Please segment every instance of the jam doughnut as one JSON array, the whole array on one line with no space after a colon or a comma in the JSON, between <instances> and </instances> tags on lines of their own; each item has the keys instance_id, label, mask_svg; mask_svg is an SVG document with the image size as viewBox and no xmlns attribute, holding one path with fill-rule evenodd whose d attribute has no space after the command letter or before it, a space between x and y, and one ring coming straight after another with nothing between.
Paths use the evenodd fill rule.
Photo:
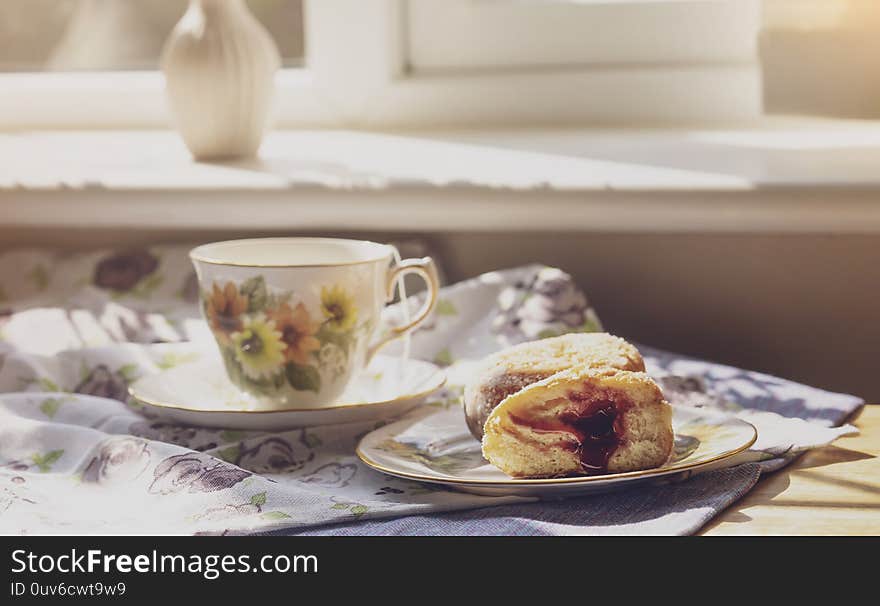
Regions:
<instances>
[{"instance_id":1,"label":"jam doughnut","mask_svg":"<svg viewBox=\"0 0 880 606\"><path fill-rule=\"evenodd\" d=\"M594 369L582 367L566 370L528 386L507 397L491 412L484 428L482 451L485 458L510 476L536 478L617 473L658 467L667 461L673 446L672 411L656 383L644 373L610 369Z\"/></svg>"},{"instance_id":2,"label":"jam doughnut","mask_svg":"<svg viewBox=\"0 0 880 606\"><path fill-rule=\"evenodd\" d=\"M482 438L484 425L491 411L506 397L535 382L542 380L570 367L607 368L637 371L645 371L644 362L637 349L621 338L604 333L573 333L567 335L519 344L496 353L486 358L465 388L463 400L465 415L469 429L478 440Z\"/></svg>"}]
</instances>

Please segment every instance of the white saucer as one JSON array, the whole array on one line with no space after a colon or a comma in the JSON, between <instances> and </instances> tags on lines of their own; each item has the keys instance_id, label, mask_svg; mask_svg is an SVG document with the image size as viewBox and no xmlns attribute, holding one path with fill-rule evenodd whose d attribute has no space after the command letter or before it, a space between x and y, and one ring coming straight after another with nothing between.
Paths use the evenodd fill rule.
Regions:
<instances>
[{"instance_id":1,"label":"white saucer","mask_svg":"<svg viewBox=\"0 0 880 606\"><path fill-rule=\"evenodd\" d=\"M483 459L479 442L470 435L459 406L445 410L410 416L370 432L360 442L356 452L363 462L379 471L402 478L441 485L465 492L497 496L511 495L548 498L557 498L629 488L640 483L664 483L682 481L700 472L734 465L742 461L737 455L753 444L758 434L753 425L732 416L695 408L673 407L673 425L675 433L675 448L670 461L656 469L604 475L542 479L520 479L510 477Z\"/></svg>"},{"instance_id":2,"label":"white saucer","mask_svg":"<svg viewBox=\"0 0 880 606\"><path fill-rule=\"evenodd\" d=\"M321 408L291 408L275 409L238 389L228 380L220 360L184 365L138 379L129 388L130 395L141 404L147 413L154 413L175 423L213 428L272 431L289 428L387 419L399 416L425 401L428 396L442 387L446 380L445 373L436 365L420 360L403 361L395 357L377 355L366 370L357 377L336 404Z\"/></svg>"}]
</instances>

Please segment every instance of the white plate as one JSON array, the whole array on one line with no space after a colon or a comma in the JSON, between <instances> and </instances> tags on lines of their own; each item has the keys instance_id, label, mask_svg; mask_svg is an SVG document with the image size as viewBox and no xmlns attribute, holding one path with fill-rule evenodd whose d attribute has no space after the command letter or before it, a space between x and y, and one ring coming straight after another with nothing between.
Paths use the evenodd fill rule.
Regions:
<instances>
[{"instance_id":1,"label":"white plate","mask_svg":"<svg viewBox=\"0 0 880 606\"><path fill-rule=\"evenodd\" d=\"M751 424L731 416L694 408L674 407L675 452L668 463L656 469L607 475L545 479L518 479L509 477L482 458L479 443L467 430L462 411L455 407L444 410L412 415L367 434L358 445L357 454L368 466L385 473L408 479L437 484L474 494L532 496L556 498L628 488L640 483L681 481L699 472L737 464L738 459L735 455L746 450L756 440L757 432Z\"/></svg>"},{"instance_id":2,"label":"white plate","mask_svg":"<svg viewBox=\"0 0 880 606\"><path fill-rule=\"evenodd\" d=\"M228 380L220 360L180 366L138 379L129 388L130 395L142 405L146 411L180 424L229 429L254 430L270 430L394 418L403 414L425 401L428 396L442 387L446 380L444 372L433 364L419 360L402 361L394 357L377 355L366 370L358 376L336 404L321 408L292 408L276 409L239 390Z\"/></svg>"}]
</instances>

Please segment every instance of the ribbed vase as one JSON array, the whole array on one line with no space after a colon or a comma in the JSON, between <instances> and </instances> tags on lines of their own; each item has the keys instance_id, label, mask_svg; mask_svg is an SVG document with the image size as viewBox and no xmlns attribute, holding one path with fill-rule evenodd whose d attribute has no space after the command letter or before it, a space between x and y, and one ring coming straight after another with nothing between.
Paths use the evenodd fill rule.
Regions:
<instances>
[{"instance_id":1,"label":"ribbed vase","mask_svg":"<svg viewBox=\"0 0 880 606\"><path fill-rule=\"evenodd\" d=\"M275 74L280 65L279 52L270 35L251 13L242 0L190 0L189 7L166 41L161 58L161 66L166 78L166 89L179 132L190 151L198 159L218 159L251 156L256 154L270 119Z\"/></svg>"}]
</instances>

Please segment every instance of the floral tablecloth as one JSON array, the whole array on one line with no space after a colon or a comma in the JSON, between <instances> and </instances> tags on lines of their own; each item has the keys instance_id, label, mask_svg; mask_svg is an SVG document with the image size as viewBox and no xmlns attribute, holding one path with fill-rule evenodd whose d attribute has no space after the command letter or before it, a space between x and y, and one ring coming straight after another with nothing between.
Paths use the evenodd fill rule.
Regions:
<instances>
[{"instance_id":1,"label":"floral tablecloth","mask_svg":"<svg viewBox=\"0 0 880 606\"><path fill-rule=\"evenodd\" d=\"M643 348L650 370L674 402L725 409L756 424L761 438L738 467L704 474L680 485L639 489L549 503L511 497L480 497L390 477L363 466L354 455L354 445L377 424L369 422L268 433L175 426L147 414L127 398L127 386L135 378L214 355L214 344L197 310L198 285L186 254L188 247L157 246L139 250L65 254L44 250L17 250L0 255L0 533L243 533L266 532L337 534L560 534L683 534L697 531L712 516L748 491L762 472L782 466L799 453L856 430L840 423L863 403L858 397L831 393L768 376ZM451 382L425 406L442 408L457 407L469 363L508 344L573 331L595 331L604 328L583 292L559 269L529 266L487 274L444 288L434 317L412 337L411 355L446 366ZM386 321L395 322L403 315L399 306L387 308Z\"/></svg>"}]
</instances>

